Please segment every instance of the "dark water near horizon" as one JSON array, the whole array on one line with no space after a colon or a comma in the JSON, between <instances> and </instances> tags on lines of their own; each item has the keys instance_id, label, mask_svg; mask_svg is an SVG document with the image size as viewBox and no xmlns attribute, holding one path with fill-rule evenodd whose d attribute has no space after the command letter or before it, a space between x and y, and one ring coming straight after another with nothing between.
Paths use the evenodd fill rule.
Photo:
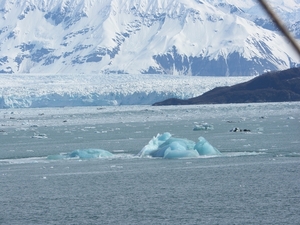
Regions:
<instances>
[{"instance_id":1,"label":"dark water near horizon","mask_svg":"<svg viewBox=\"0 0 300 225\"><path fill-rule=\"evenodd\" d=\"M136 106L129 107L34 109L20 109L0 110L0 224L299 224L300 190L300 103L274 103L270 104L253 104L164 107ZM222 152L221 156L178 159L139 158L135 155L158 133L169 132L175 137L186 138L195 141L201 135ZM81 159L47 160L46 156L88 148L104 149L114 153L117 157L85 160ZM214 129L205 131L193 131L194 124L203 122L214 125ZM252 132L229 132L234 127L249 129Z\"/></svg>"}]
</instances>

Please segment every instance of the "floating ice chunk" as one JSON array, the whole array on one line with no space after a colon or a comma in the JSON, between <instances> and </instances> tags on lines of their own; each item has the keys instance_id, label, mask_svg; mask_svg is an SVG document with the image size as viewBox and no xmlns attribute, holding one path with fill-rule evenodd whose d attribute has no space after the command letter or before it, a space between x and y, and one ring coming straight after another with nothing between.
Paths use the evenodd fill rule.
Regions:
<instances>
[{"instance_id":1,"label":"floating ice chunk","mask_svg":"<svg viewBox=\"0 0 300 225\"><path fill-rule=\"evenodd\" d=\"M285 156L288 157L300 157L300 153L294 152L290 153L289 153Z\"/></svg>"},{"instance_id":2,"label":"floating ice chunk","mask_svg":"<svg viewBox=\"0 0 300 225\"><path fill-rule=\"evenodd\" d=\"M286 119L294 120L295 118L291 116Z\"/></svg>"},{"instance_id":3,"label":"floating ice chunk","mask_svg":"<svg viewBox=\"0 0 300 225\"><path fill-rule=\"evenodd\" d=\"M229 131L232 132L251 132L251 130L249 129L241 129L237 127L234 128Z\"/></svg>"},{"instance_id":4,"label":"floating ice chunk","mask_svg":"<svg viewBox=\"0 0 300 225\"><path fill-rule=\"evenodd\" d=\"M195 148L199 154L200 155L217 155L221 154L218 149L217 149L210 144L204 137L199 137L198 140L197 145L196 143Z\"/></svg>"},{"instance_id":5,"label":"floating ice chunk","mask_svg":"<svg viewBox=\"0 0 300 225\"><path fill-rule=\"evenodd\" d=\"M89 149L85 150L76 150L70 153L69 155L71 158L76 157L83 159L96 158L104 158L111 157L115 156L111 153L105 150L99 149Z\"/></svg>"},{"instance_id":6,"label":"floating ice chunk","mask_svg":"<svg viewBox=\"0 0 300 225\"><path fill-rule=\"evenodd\" d=\"M214 128L214 126L210 124L206 123L201 123L203 124L196 124L193 129L194 131L201 130L213 130Z\"/></svg>"},{"instance_id":7,"label":"floating ice chunk","mask_svg":"<svg viewBox=\"0 0 300 225\"><path fill-rule=\"evenodd\" d=\"M51 155L46 158L49 159L55 160L59 159L63 159L76 158L83 159L102 158L108 158L115 157L113 156L115 155L108 151L100 149L86 149L82 150L76 150L69 153L65 153L57 155Z\"/></svg>"},{"instance_id":8,"label":"floating ice chunk","mask_svg":"<svg viewBox=\"0 0 300 225\"><path fill-rule=\"evenodd\" d=\"M145 156L149 156L153 153L157 151L159 146L161 145L167 140L171 137L171 134L167 132L163 134L157 134L157 136L152 138L146 146L142 149L138 155L142 157Z\"/></svg>"},{"instance_id":9,"label":"floating ice chunk","mask_svg":"<svg viewBox=\"0 0 300 225\"><path fill-rule=\"evenodd\" d=\"M264 128L262 127L258 127L257 130L259 132L263 132L264 130Z\"/></svg>"},{"instance_id":10,"label":"floating ice chunk","mask_svg":"<svg viewBox=\"0 0 300 225\"><path fill-rule=\"evenodd\" d=\"M177 138L173 138L170 133L167 132L163 134L158 134L157 136L152 138L146 146L142 149L138 155L141 157L146 156L156 157L169 158L167 159L174 158L195 157L199 157L199 155L209 155L220 154L220 152L212 146L202 137L199 138L199 142L197 144L193 141L187 139Z\"/></svg>"},{"instance_id":11,"label":"floating ice chunk","mask_svg":"<svg viewBox=\"0 0 300 225\"><path fill-rule=\"evenodd\" d=\"M155 151L150 154L153 158L154 157L173 158L190 157L190 155L195 155L196 153L198 157L199 155L194 150L195 142L186 139L176 138L171 137L157 147ZM189 152L192 151L194 152L194 154ZM168 135L170 135L169 132Z\"/></svg>"},{"instance_id":12,"label":"floating ice chunk","mask_svg":"<svg viewBox=\"0 0 300 225\"><path fill-rule=\"evenodd\" d=\"M33 133L35 134L31 137L34 138L40 139L44 139L48 138L46 134L40 133Z\"/></svg>"}]
</instances>

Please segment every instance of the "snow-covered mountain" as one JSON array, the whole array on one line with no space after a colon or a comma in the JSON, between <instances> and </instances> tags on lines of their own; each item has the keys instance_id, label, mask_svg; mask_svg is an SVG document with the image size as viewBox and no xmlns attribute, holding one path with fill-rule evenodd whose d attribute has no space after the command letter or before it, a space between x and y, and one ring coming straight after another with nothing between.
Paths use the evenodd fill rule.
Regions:
<instances>
[{"instance_id":1,"label":"snow-covered mountain","mask_svg":"<svg viewBox=\"0 0 300 225\"><path fill-rule=\"evenodd\" d=\"M291 47L264 13L256 0L100 0L0 0L0 73L76 74L126 73L133 74L154 74L158 73L169 74L211 76L257 75L269 70L280 70L299 65L299 58ZM271 5L298 39L300 37L300 0L269 0Z\"/></svg>"}]
</instances>

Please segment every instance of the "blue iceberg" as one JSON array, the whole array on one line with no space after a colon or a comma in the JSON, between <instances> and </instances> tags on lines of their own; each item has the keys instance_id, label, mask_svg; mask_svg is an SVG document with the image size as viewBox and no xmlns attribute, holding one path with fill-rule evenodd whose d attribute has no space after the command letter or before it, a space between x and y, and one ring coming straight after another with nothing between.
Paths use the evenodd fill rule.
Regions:
<instances>
[{"instance_id":1,"label":"blue iceberg","mask_svg":"<svg viewBox=\"0 0 300 225\"><path fill-rule=\"evenodd\" d=\"M146 146L145 145L138 155L141 157L145 157L149 156L154 157L158 157L170 159L179 158L184 158L186 157L191 158L198 157L202 155L217 155L221 153L202 137L199 137L198 142L196 143L190 140L181 138L175 138L169 133L167 132L162 134L157 134L157 136L152 138Z\"/></svg>"},{"instance_id":2,"label":"blue iceberg","mask_svg":"<svg viewBox=\"0 0 300 225\"><path fill-rule=\"evenodd\" d=\"M57 155L51 155L46 158L49 159L54 160L63 159L72 159L70 158L84 159L103 158L108 158L115 157L113 156L115 155L108 151L100 149L85 149L81 150L76 150L69 153L64 153Z\"/></svg>"},{"instance_id":3,"label":"blue iceberg","mask_svg":"<svg viewBox=\"0 0 300 225\"><path fill-rule=\"evenodd\" d=\"M199 137L197 142L194 148L196 149L200 156L201 155L217 155L221 154L218 149L217 149L210 144L204 137Z\"/></svg>"}]
</instances>

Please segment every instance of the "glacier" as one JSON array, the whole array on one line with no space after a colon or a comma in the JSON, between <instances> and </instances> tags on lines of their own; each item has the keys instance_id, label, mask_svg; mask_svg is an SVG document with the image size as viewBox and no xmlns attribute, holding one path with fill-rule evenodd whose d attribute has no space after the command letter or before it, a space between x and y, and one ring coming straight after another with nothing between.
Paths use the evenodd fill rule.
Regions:
<instances>
[{"instance_id":1,"label":"glacier","mask_svg":"<svg viewBox=\"0 0 300 225\"><path fill-rule=\"evenodd\" d=\"M50 75L45 74L33 75L28 74L24 75L0 75L0 108L32 108L55 107L95 106L143 105L150 105L156 102L171 98L178 98L185 99L198 96L218 86L229 86L252 79L254 77L213 77L183 76L163 75L159 74L153 75L143 74L145 75L135 74L112 74L108 77L106 74L94 75Z\"/></svg>"},{"instance_id":2,"label":"glacier","mask_svg":"<svg viewBox=\"0 0 300 225\"><path fill-rule=\"evenodd\" d=\"M268 71L281 70L300 65L299 58L288 43L264 13L255 0L238 1L234 0L106 0L99 1L89 0L37 0L17 1L3 0L0 3L0 73L7 74L39 74L43 73L72 75L77 74L161 74L207 76L243 76L258 75ZM271 0L270 3L289 29L294 32L295 37L299 39L300 5L298 0Z\"/></svg>"},{"instance_id":3,"label":"glacier","mask_svg":"<svg viewBox=\"0 0 300 225\"><path fill-rule=\"evenodd\" d=\"M198 142L196 143L190 140L181 138L175 138L168 132L161 134L157 134L157 136L153 137L146 146L145 145L138 155L141 157L145 157L149 156L154 157L159 157L167 159L182 158L188 157L189 158L197 157L206 155L207 156L218 155L222 154L218 150L211 145L204 137L199 137Z\"/></svg>"}]
</instances>

